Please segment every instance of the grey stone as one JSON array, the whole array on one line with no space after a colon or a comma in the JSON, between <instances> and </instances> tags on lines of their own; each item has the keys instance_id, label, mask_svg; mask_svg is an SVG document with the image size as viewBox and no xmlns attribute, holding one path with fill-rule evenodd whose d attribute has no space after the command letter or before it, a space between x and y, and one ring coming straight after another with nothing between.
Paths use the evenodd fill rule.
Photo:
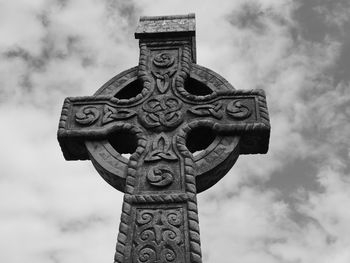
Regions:
<instances>
[{"instance_id":1,"label":"grey stone","mask_svg":"<svg viewBox=\"0 0 350 263\"><path fill-rule=\"evenodd\" d=\"M67 98L64 103L58 130L58 140L65 158L69 160L85 160L90 159L101 176L113 187L125 193L115 258L115 262L121 263L142 262L201 262L201 255L196 194L214 185L230 170L240 154L266 153L268 149L270 130L269 120L264 90L236 90L223 78L214 72L195 63L195 29L194 14L182 16L154 17L142 17L134 37L140 39L140 54L139 65L115 76L90 97ZM125 158L122 153L131 153L130 159Z\"/></svg>"}]
</instances>

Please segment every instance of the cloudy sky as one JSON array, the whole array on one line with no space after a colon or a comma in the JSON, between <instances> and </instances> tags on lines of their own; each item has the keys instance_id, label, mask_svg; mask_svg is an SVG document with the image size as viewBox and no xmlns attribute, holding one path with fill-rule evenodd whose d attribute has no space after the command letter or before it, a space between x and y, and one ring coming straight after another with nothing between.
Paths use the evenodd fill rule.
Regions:
<instances>
[{"instance_id":1,"label":"cloudy sky","mask_svg":"<svg viewBox=\"0 0 350 263\"><path fill-rule=\"evenodd\" d=\"M48 1L0 0L0 117L1 121L0 160L0 261L8 263L32 262L41 263L112 262L117 235L123 195L108 185L95 171L90 162L66 162L55 139L61 107L66 96L92 95L102 84L121 71L138 64L138 44L133 35L139 16L196 13L198 64L208 67L222 75L238 89L262 88L266 91L271 120L272 130L269 154L263 155L241 156L230 172L214 187L199 195L200 220L203 262L239 263L350 263L350 143L348 139L350 132L350 2L346 0L230 0L223 1L187 0L176 1L156 0L122 1L72 0Z\"/></svg>"}]
</instances>

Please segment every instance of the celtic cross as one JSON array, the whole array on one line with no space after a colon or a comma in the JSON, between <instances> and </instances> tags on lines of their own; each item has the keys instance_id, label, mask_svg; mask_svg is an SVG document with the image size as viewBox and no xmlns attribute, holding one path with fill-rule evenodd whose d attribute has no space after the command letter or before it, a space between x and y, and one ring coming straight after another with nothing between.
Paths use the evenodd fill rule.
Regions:
<instances>
[{"instance_id":1,"label":"celtic cross","mask_svg":"<svg viewBox=\"0 0 350 263\"><path fill-rule=\"evenodd\" d=\"M135 36L139 40L140 52L139 65L123 72L111 79L96 92L94 96L67 98L64 103L58 130L58 139L66 160L83 160L90 159L101 176L113 187L125 193L114 262L123 263L140 262L144 263L159 262L197 263L201 262L201 255L196 194L209 188L221 179L233 165L240 154L266 153L268 149L270 127L264 92L260 90L236 90L222 77L210 70L196 64L195 33L195 18L193 14L179 16L141 17ZM130 157L126 158L124 153L131 153Z\"/></svg>"}]
</instances>

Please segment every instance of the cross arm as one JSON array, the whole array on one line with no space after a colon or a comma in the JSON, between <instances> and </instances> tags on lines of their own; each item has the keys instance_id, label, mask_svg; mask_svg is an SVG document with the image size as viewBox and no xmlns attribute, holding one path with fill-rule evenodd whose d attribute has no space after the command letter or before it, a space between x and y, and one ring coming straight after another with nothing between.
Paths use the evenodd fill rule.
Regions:
<instances>
[{"instance_id":1,"label":"cross arm","mask_svg":"<svg viewBox=\"0 0 350 263\"><path fill-rule=\"evenodd\" d=\"M106 138L109 133L119 129L129 129L133 124L133 120L136 115L136 111L134 108L121 105L118 105L118 101L116 98L108 96L95 96L91 97L70 97L65 99L62 110L57 137L63 153L66 160L84 160L89 159L87 151L85 147L85 141L90 139L90 140ZM127 123L122 120L130 119Z\"/></svg>"},{"instance_id":2,"label":"cross arm","mask_svg":"<svg viewBox=\"0 0 350 263\"><path fill-rule=\"evenodd\" d=\"M265 93L262 89L255 90L236 90L214 95L215 96L200 99L198 98L195 105L188 108L188 113L197 117L192 123L190 128L197 126L210 126L213 130L219 134L234 135L238 135L241 137L240 144L240 154L245 154L266 153L268 149L270 133L270 125Z\"/></svg>"}]
</instances>

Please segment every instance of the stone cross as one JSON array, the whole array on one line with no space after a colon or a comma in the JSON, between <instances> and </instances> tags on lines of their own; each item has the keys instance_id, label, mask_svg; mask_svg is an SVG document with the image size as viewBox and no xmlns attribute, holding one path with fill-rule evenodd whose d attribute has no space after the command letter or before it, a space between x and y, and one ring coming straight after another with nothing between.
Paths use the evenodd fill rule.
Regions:
<instances>
[{"instance_id":1,"label":"stone cross","mask_svg":"<svg viewBox=\"0 0 350 263\"><path fill-rule=\"evenodd\" d=\"M66 160L85 160L90 159L101 176L113 187L125 193L115 257L115 262L122 263L142 262L143 263L160 262L197 263L201 262L201 253L196 194L209 188L219 181L231 168L240 154L266 153L268 149L270 127L265 95L262 90L235 90L223 77L212 71L196 64L195 27L195 19L194 14L174 16L141 17L135 36L139 41L140 52L139 65L117 75L105 84L92 96L67 98L64 103L59 125L58 140ZM125 157L125 153L131 154L129 158Z\"/></svg>"}]
</instances>

